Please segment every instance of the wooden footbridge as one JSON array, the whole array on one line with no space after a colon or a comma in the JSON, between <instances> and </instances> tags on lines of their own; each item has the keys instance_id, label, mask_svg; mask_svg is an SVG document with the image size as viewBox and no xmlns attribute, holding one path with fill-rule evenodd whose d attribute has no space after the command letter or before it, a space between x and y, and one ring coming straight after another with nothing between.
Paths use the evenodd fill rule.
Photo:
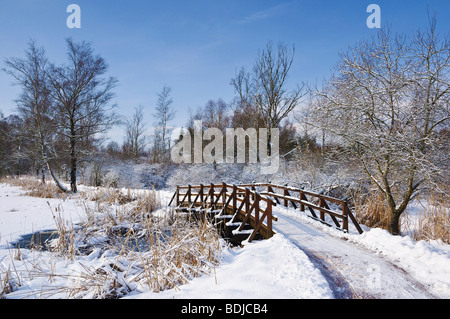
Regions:
<instances>
[{"instance_id":1,"label":"wooden footbridge","mask_svg":"<svg viewBox=\"0 0 450 319\"><path fill-rule=\"evenodd\" d=\"M267 239L273 236L274 232L271 224L278 218L272 214L273 206L280 205L297 209L302 212L310 213L308 216L329 225L348 232L349 220L354 224L359 233L363 232L350 209L346 198L339 199L298 188L267 183L261 183L232 185L224 183L223 184L177 186L169 205L170 207L175 200L176 211L190 215L203 216L211 220L221 229L222 235L236 245L246 239L250 242L255 239Z\"/></svg>"}]
</instances>

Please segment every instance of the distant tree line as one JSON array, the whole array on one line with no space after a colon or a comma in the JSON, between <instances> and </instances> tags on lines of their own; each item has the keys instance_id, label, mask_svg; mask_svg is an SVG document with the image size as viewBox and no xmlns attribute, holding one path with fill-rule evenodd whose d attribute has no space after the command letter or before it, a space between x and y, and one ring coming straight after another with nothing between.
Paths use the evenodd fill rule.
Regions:
<instances>
[{"instance_id":1,"label":"distant tree line","mask_svg":"<svg viewBox=\"0 0 450 319\"><path fill-rule=\"evenodd\" d=\"M107 76L108 66L103 58L95 53L91 45L85 42L77 43L67 38L66 43L68 60L62 65L57 65L48 60L45 49L38 47L34 40L30 42L23 58L9 58L5 60L3 70L13 78L15 84L21 88L21 93L17 99L17 114L6 118L1 115L0 147L2 159L0 174L6 175L36 172L44 182L47 172L63 191L77 192L77 179L86 164L96 162L100 155L126 161L170 164L171 132L171 122L175 115L171 87L165 85L156 96L152 115L153 121L151 128L145 121L146 106L138 105L128 117L121 117L114 110L115 106L112 102L114 95L113 91L118 82L116 78ZM205 105L190 113L185 129L192 129L191 125L195 119L201 119L205 128L214 127L224 130L228 127L255 128L280 128L280 145L282 154L290 153L298 147L300 139L292 122L287 117L296 107L305 93L302 86L290 92L286 91L287 76L293 62L295 49L290 50L281 42L276 49L270 41L255 61L254 72L247 72L244 66L231 81L239 96L229 104L221 99L207 101ZM123 142L107 141L106 134L112 126L123 126L124 135ZM70 189L66 188L61 180L70 181ZM309 143L314 147L315 141L310 138Z\"/></svg>"}]
</instances>

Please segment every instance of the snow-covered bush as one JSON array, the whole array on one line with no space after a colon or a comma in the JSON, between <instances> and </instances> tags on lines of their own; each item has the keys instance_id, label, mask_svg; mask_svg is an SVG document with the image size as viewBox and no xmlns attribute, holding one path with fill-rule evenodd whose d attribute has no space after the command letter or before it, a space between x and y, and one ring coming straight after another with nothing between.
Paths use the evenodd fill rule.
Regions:
<instances>
[{"instance_id":1,"label":"snow-covered bush","mask_svg":"<svg viewBox=\"0 0 450 319\"><path fill-rule=\"evenodd\" d=\"M111 170L109 170L104 176L102 182L102 186L107 187L112 187L116 188L119 187L120 183L120 176L118 172Z\"/></svg>"}]
</instances>

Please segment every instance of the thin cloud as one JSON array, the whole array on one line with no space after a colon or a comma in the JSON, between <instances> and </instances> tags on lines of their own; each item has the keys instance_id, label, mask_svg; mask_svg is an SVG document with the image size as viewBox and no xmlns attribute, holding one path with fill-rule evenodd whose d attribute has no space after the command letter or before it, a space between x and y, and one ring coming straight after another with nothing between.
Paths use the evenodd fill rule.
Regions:
<instances>
[{"instance_id":1,"label":"thin cloud","mask_svg":"<svg viewBox=\"0 0 450 319\"><path fill-rule=\"evenodd\" d=\"M243 24L250 23L256 21L263 20L267 18L271 17L270 10L263 10L265 11L260 11L252 14L236 22L240 23L238 24Z\"/></svg>"},{"instance_id":2,"label":"thin cloud","mask_svg":"<svg viewBox=\"0 0 450 319\"><path fill-rule=\"evenodd\" d=\"M241 19L235 21L236 24L247 24L267 19L277 15L280 15L286 12L287 12L290 7L295 1L291 1L293 2L282 3L264 10L261 10L253 13Z\"/></svg>"}]
</instances>

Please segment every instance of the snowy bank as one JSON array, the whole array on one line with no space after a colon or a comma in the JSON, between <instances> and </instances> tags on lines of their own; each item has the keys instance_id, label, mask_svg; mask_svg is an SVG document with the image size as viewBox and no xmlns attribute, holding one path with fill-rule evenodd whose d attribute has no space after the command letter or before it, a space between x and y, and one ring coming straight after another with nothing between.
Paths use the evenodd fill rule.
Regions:
<instances>
[{"instance_id":1,"label":"snowy bank","mask_svg":"<svg viewBox=\"0 0 450 319\"><path fill-rule=\"evenodd\" d=\"M244 248L230 248L225 251L220 266L216 268L214 273L193 279L189 284L173 289L157 293L148 292L131 294L128 298L167 298L184 299L188 298L197 299L224 299L228 298L239 299L249 298L254 299L325 299L334 298L328 284L318 269L316 269L305 254L282 235L277 234L269 240L246 243Z\"/></svg>"},{"instance_id":2,"label":"snowy bank","mask_svg":"<svg viewBox=\"0 0 450 319\"><path fill-rule=\"evenodd\" d=\"M369 249L384 256L397 265L402 268L421 281L428 284L435 293L450 299L450 246L437 242L415 241L408 236L393 236L386 230L375 228L368 231L359 236L351 236L351 240L356 243L360 244Z\"/></svg>"},{"instance_id":3,"label":"snowy bank","mask_svg":"<svg viewBox=\"0 0 450 319\"><path fill-rule=\"evenodd\" d=\"M17 240L23 235L30 234L39 231L56 229L54 215L60 216L65 220L74 224L78 223L84 215L84 205L86 202L75 197L69 200L57 199L48 199L25 196L26 191L18 187L5 184L0 184L0 247Z\"/></svg>"},{"instance_id":4,"label":"snowy bank","mask_svg":"<svg viewBox=\"0 0 450 319\"><path fill-rule=\"evenodd\" d=\"M442 243L441 241L415 241L409 236L397 236L391 235L388 231L378 228L370 228L363 225L364 233L360 235L351 223L348 234L334 228L330 227L308 217L306 213L302 213L292 208L276 207L274 214L283 214L297 220L302 223L312 224L316 229L329 234L337 238L341 238L360 246L384 257L416 278L416 279L429 286L433 293L443 298L450 298L450 245Z\"/></svg>"}]
</instances>

